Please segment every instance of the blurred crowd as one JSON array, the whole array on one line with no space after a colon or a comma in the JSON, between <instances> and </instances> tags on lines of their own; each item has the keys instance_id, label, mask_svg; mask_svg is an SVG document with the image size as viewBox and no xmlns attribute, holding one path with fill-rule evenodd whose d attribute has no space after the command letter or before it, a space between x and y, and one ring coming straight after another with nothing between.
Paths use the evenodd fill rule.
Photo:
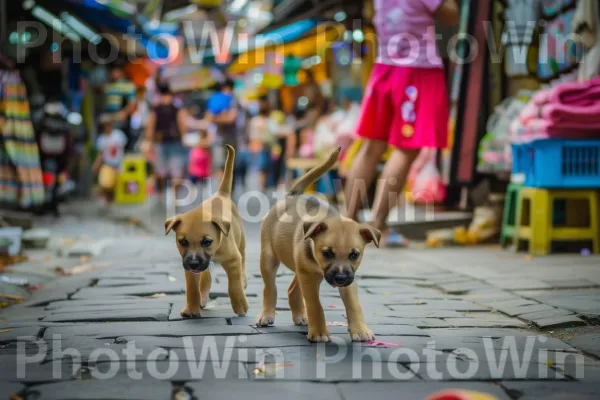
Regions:
<instances>
[{"instance_id":1,"label":"blurred crowd","mask_svg":"<svg viewBox=\"0 0 600 400\"><path fill-rule=\"evenodd\" d=\"M121 162L126 152L134 151L143 154L148 163L150 173L154 178L157 194L162 195L169 189L175 190L179 182L186 180L200 186L206 186L212 178L219 179L224 167L224 145L230 145L236 149L236 181L233 185L249 191L248 181L252 173L258 176L257 190L277 190L285 186L286 180L301 172L288 169L287 162L290 158L317 159L341 145L346 150L353 140L356 122L360 111L359 105L344 98L339 104L324 96L318 83L309 73L293 112L285 113L277 96L264 96L253 100L241 99L235 94L233 81L228 79L216 86L203 106L185 104L181 97L170 90L168 83L159 78L149 80L141 92L128 80L120 63L110 68L109 82L104 88L104 110L98 121L97 157L92 168L97 173L104 200L109 204L112 200ZM318 191L333 197L336 189L333 183L338 176L334 172L319 183Z\"/></svg>"}]
</instances>

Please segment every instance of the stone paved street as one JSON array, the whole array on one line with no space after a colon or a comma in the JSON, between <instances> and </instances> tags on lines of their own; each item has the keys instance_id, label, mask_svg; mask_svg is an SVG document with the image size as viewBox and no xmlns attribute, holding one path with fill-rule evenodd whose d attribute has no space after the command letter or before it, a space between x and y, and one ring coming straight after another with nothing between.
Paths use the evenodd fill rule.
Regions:
<instances>
[{"instance_id":1,"label":"stone paved street","mask_svg":"<svg viewBox=\"0 0 600 400\"><path fill-rule=\"evenodd\" d=\"M259 273L259 225L247 224L248 248L247 256L249 316L236 318L228 302L226 275L218 265L213 270L212 298L201 319L183 320L178 313L184 304L184 276L172 238L159 235L164 214L150 220L157 234L99 219L66 217L51 226L59 233L112 239L101 254L89 261L99 267L87 273L53 279L23 303L0 313L0 398L51 399L204 399L216 398L305 399L393 399L422 400L443 389L467 389L491 394L498 399L599 399L600 391L600 257L565 255L534 259L494 247L392 250L369 248L358 277L360 299L369 325L376 335L376 343L351 344L347 330L345 312L337 292L323 284L321 297L334 342L327 345L310 344L305 338L306 327L293 326L285 294L292 277L284 267L280 268L278 312L274 327L258 328L253 324L261 306L262 282ZM15 274L33 268L29 262L14 268Z\"/></svg>"}]
</instances>

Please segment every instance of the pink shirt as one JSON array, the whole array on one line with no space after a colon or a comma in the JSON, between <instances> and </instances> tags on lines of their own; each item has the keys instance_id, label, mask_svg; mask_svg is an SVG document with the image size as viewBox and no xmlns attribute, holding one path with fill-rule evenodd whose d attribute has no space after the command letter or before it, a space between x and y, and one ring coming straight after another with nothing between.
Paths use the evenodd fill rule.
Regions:
<instances>
[{"instance_id":1,"label":"pink shirt","mask_svg":"<svg viewBox=\"0 0 600 400\"><path fill-rule=\"evenodd\" d=\"M389 65L428 68L440 68L444 66L437 50L435 32L435 14L444 0L374 0L375 13L374 22L378 36L379 49L377 62Z\"/></svg>"},{"instance_id":2,"label":"pink shirt","mask_svg":"<svg viewBox=\"0 0 600 400\"><path fill-rule=\"evenodd\" d=\"M211 152L207 149L197 147L190 150L190 154L189 165L189 171L190 175L199 178L207 178L211 176Z\"/></svg>"}]
</instances>

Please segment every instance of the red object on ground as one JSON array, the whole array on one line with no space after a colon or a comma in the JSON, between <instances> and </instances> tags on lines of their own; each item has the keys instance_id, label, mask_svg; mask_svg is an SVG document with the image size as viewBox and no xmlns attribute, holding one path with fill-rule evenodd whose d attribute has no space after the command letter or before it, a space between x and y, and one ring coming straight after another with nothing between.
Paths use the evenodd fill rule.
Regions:
<instances>
[{"instance_id":1,"label":"red object on ground","mask_svg":"<svg viewBox=\"0 0 600 400\"><path fill-rule=\"evenodd\" d=\"M433 394L425 400L498 400L494 396L484 393L453 389L440 392Z\"/></svg>"}]
</instances>

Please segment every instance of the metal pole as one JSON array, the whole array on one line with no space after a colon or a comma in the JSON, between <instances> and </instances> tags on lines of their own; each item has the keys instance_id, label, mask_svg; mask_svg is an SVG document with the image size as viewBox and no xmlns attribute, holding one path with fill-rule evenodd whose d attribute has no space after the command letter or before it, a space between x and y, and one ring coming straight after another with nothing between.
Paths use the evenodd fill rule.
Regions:
<instances>
[{"instance_id":1,"label":"metal pole","mask_svg":"<svg viewBox=\"0 0 600 400\"><path fill-rule=\"evenodd\" d=\"M7 38L7 0L0 0L0 45L4 45Z\"/></svg>"}]
</instances>

